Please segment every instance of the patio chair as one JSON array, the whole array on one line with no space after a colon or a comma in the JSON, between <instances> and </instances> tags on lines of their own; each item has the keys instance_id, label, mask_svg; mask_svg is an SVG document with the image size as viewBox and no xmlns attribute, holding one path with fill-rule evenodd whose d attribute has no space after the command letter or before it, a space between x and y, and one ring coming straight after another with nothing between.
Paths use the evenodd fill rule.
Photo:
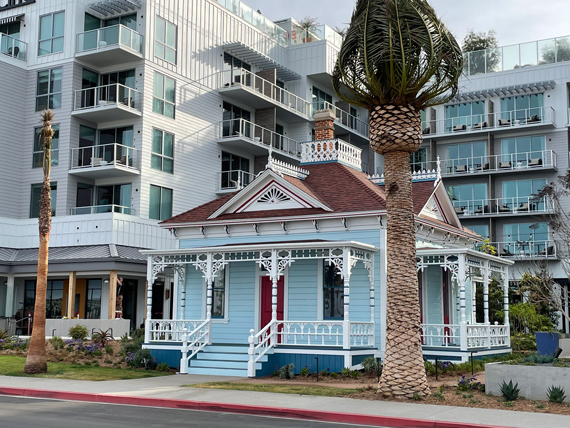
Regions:
<instances>
[{"instance_id":1,"label":"patio chair","mask_svg":"<svg viewBox=\"0 0 570 428\"><path fill-rule=\"evenodd\" d=\"M501 126L509 126L511 125L511 121L506 119L498 119L498 125Z\"/></svg>"},{"instance_id":2,"label":"patio chair","mask_svg":"<svg viewBox=\"0 0 570 428\"><path fill-rule=\"evenodd\" d=\"M505 162L501 162L499 163L499 167L503 169L510 169L512 167L512 163L509 161Z\"/></svg>"},{"instance_id":3,"label":"patio chair","mask_svg":"<svg viewBox=\"0 0 570 428\"><path fill-rule=\"evenodd\" d=\"M422 132L423 135L426 135L431 133L431 128L429 127L427 127L423 129Z\"/></svg>"},{"instance_id":4,"label":"patio chair","mask_svg":"<svg viewBox=\"0 0 570 428\"><path fill-rule=\"evenodd\" d=\"M526 119L525 123L533 123L540 122L538 115L533 115Z\"/></svg>"},{"instance_id":5,"label":"patio chair","mask_svg":"<svg viewBox=\"0 0 570 428\"><path fill-rule=\"evenodd\" d=\"M528 166L531 167L542 166L542 158L534 158L529 160Z\"/></svg>"},{"instance_id":6,"label":"patio chair","mask_svg":"<svg viewBox=\"0 0 570 428\"><path fill-rule=\"evenodd\" d=\"M463 215L465 211L464 212L464 207L457 207L456 205L455 210L456 214L459 215Z\"/></svg>"},{"instance_id":7,"label":"patio chair","mask_svg":"<svg viewBox=\"0 0 570 428\"><path fill-rule=\"evenodd\" d=\"M455 171L456 173L463 172L467 172L467 166L465 165L459 165L455 166Z\"/></svg>"},{"instance_id":8,"label":"patio chair","mask_svg":"<svg viewBox=\"0 0 570 428\"><path fill-rule=\"evenodd\" d=\"M467 127L464 123L463 125L457 125L453 127L453 132L462 131L466 131Z\"/></svg>"},{"instance_id":9,"label":"patio chair","mask_svg":"<svg viewBox=\"0 0 570 428\"><path fill-rule=\"evenodd\" d=\"M489 207L490 206L486 205L475 210L474 213L477 214L489 213Z\"/></svg>"},{"instance_id":10,"label":"patio chair","mask_svg":"<svg viewBox=\"0 0 570 428\"><path fill-rule=\"evenodd\" d=\"M91 159L91 164L92 166L101 165L101 163L103 160L103 158L93 157Z\"/></svg>"},{"instance_id":11,"label":"patio chair","mask_svg":"<svg viewBox=\"0 0 570 428\"><path fill-rule=\"evenodd\" d=\"M519 207L517 208L517 212L526 212L530 211L529 203L521 203Z\"/></svg>"},{"instance_id":12,"label":"patio chair","mask_svg":"<svg viewBox=\"0 0 570 428\"><path fill-rule=\"evenodd\" d=\"M475 169L480 170L489 170L490 166L488 162L486 163L485 163L481 165L480 165Z\"/></svg>"},{"instance_id":13,"label":"patio chair","mask_svg":"<svg viewBox=\"0 0 570 428\"><path fill-rule=\"evenodd\" d=\"M503 248L501 252L501 256L512 256L515 255L508 250L509 249Z\"/></svg>"},{"instance_id":14,"label":"patio chair","mask_svg":"<svg viewBox=\"0 0 570 428\"><path fill-rule=\"evenodd\" d=\"M475 130L479 130L485 128L487 128L487 122L485 121L486 122L481 122L474 125L472 129Z\"/></svg>"},{"instance_id":15,"label":"patio chair","mask_svg":"<svg viewBox=\"0 0 570 428\"><path fill-rule=\"evenodd\" d=\"M498 212L500 213L511 212L511 208L509 206L505 205L499 205L498 208Z\"/></svg>"}]
</instances>

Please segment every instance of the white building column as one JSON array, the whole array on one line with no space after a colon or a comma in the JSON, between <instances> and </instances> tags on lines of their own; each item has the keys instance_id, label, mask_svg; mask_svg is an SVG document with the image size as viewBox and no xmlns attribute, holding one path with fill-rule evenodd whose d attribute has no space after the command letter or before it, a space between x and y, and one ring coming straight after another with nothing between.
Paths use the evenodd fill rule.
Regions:
<instances>
[{"instance_id":1,"label":"white building column","mask_svg":"<svg viewBox=\"0 0 570 428\"><path fill-rule=\"evenodd\" d=\"M460 349L466 352L468 343L467 338L466 307L466 303L465 274L465 255L460 255L458 262L458 273L457 271L458 278L457 278L459 285L460 313Z\"/></svg>"},{"instance_id":2,"label":"white building column","mask_svg":"<svg viewBox=\"0 0 570 428\"><path fill-rule=\"evenodd\" d=\"M350 349L350 288L351 261L350 252L350 248L343 248L343 260L342 273L344 288L344 302L343 325L343 349Z\"/></svg>"},{"instance_id":3,"label":"white building column","mask_svg":"<svg viewBox=\"0 0 570 428\"><path fill-rule=\"evenodd\" d=\"M490 325L489 312L489 275L488 262L486 262L485 267L483 271L483 280L484 278L483 287L483 299L484 319L484 325Z\"/></svg>"},{"instance_id":4,"label":"white building column","mask_svg":"<svg viewBox=\"0 0 570 428\"><path fill-rule=\"evenodd\" d=\"M147 269L146 294L146 304L147 306L145 324L145 343L150 343L150 327L152 315L152 297L153 277L153 273L152 256L148 256Z\"/></svg>"},{"instance_id":5,"label":"white building column","mask_svg":"<svg viewBox=\"0 0 570 428\"><path fill-rule=\"evenodd\" d=\"M7 276L7 281L5 309L5 317L11 317L15 315L14 306L14 300L15 292L14 275L9 273Z\"/></svg>"},{"instance_id":6,"label":"white building column","mask_svg":"<svg viewBox=\"0 0 570 428\"><path fill-rule=\"evenodd\" d=\"M271 256L271 260L270 277L272 281L272 321L277 321L278 293L278 285L279 275L277 251L272 249Z\"/></svg>"},{"instance_id":7,"label":"white building column","mask_svg":"<svg viewBox=\"0 0 570 428\"><path fill-rule=\"evenodd\" d=\"M510 346L510 332L509 309L509 290L508 277L509 279L508 272L508 267L505 267L505 270L501 277L503 284L504 300L503 298L504 314L504 325L509 326L509 330L507 332L507 346Z\"/></svg>"},{"instance_id":8,"label":"white building column","mask_svg":"<svg viewBox=\"0 0 570 428\"><path fill-rule=\"evenodd\" d=\"M564 305L565 311L567 315L570 315L570 304L569 300L570 286L569 284L567 284L565 289L564 298ZM565 322L565 329L566 333L570 333L570 323L567 317L564 318Z\"/></svg>"}]
</instances>

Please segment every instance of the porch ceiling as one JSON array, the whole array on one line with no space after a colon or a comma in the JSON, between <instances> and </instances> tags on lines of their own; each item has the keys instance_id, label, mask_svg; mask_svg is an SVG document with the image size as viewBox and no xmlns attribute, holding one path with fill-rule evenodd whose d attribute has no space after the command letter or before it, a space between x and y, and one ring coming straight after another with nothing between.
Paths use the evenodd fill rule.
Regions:
<instances>
[{"instance_id":1,"label":"porch ceiling","mask_svg":"<svg viewBox=\"0 0 570 428\"><path fill-rule=\"evenodd\" d=\"M442 256L459 255L463 254L471 257L488 260L500 265L509 266L513 265L514 261L505 259L500 257L491 255L467 248L417 248L416 251L417 256Z\"/></svg>"}]
</instances>

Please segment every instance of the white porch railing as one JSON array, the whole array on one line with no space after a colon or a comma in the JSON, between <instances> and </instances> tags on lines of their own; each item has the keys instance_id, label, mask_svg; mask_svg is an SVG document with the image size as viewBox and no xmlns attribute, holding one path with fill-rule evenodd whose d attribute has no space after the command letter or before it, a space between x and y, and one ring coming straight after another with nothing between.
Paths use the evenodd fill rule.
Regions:
<instances>
[{"instance_id":1,"label":"white porch railing","mask_svg":"<svg viewBox=\"0 0 570 428\"><path fill-rule=\"evenodd\" d=\"M192 358L199 352L204 349L207 345L211 344L211 319L207 319L195 328L189 333L186 327L183 331L182 340L183 344L181 350L182 354L180 362L180 373L184 374L188 374L188 364L191 358Z\"/></svg>"},{"instance_id":2,"label":"white porch railing","mask_svg":"<svg viewBox=\"0 0 570 428\"><path fill-rule=\"evenodd\" d=\"M328 140L322 140L311 142L302 143L301 159L301 163L307 163L324 162L337 161L351 166L357 169L361 169L362 165L362 149L339 139L332 139Z\"/></svg>"},{"instance_id":3,"label":"white porch railing","mask_svg":"<svg viewBox=\"0 0 570 428\"><path fill-rule=\"evenodd\" d=\"M95 168L106 166L114 166L120 168L139 170L138 151L136 148L115 143L99 145L75 148L71 149L71 169L74 170L78 169Z\"/></svg>"},{"instance_id":4,"label":"white porch railing","mask_svg":"<svg viewBox=\"0 0 570 428\"><path fill-rule=\"evenodd\" d=\"M275 346L275 334L276 330L275 327L277 320L273 320L269 323L256 334L254 329L250 329L250 335L248 339L249 344L249 348L248 352L249 356L248 365L248 377L255 377L255 364Z\"/></svg>"},{"instance_id":5,"label":"white porch railing","mask_svg":"<svg viewBox=\"0 0 570 428\"><path fill-rule=\"evenodd\" d=\"M339 347L343 345L343 321L284 321L279 323L279 330L277 334L279 338L278 345L308 346L316 346L320 347L335 346Z\"/></svg>"},{"instance_id":6,"label":"white porch railing","mask_svg":"<svg viewBox=\"0 0 570 428\"><path fill-rule=\"evenodd\" d=\"M27 43L26 43L6 34L0 33L0 53L26 62L26 55L28 47Z\"/></svg>"},{"instance_id":7,"label":"white porch railing","mask_svg":"<svg viewBox=\"0 0 570 428\"><path fill-rule=\"evenodd\" d=\"M422 343L424 346L437 347L460 347L460 325L442 324L422 324Z\"/></svg>"},{"instance_id":8,"label":"white porch railing","mask_svg":"<svg viewBox=\"0 0 570 428\"><path fill-rule=\"evenodd\" d=\"M461 348L462 339L461 334L461 326L457 324L422 324L422 345L432 347L442 347L447 348L451 347L464 350L478 348L485 348L489 349L493 348L510 346L510 327L503 325L494 325L474 324L466 326L466 349Z\"/></svg>"},{"instance_id":9,"label":"white porch railing","mask_svg":"<svg viewBox=\"0 0 570 428\"><path fill-rule=\"evenodd\" d=\"M194 331L206 321L202 320L149 320L145 332L148 337L144 339L146 343L183 342L183 335L185 330L192 332Z\"/></svg>"}]
</instances>

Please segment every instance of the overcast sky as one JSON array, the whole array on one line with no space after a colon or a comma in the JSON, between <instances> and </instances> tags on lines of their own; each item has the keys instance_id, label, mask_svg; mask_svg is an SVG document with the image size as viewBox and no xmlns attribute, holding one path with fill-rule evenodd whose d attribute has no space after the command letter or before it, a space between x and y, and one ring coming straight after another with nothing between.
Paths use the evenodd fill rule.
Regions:
<instances>
[{"instance_id":1,"label":"overcast sky","mask_svg":"<svg viewBox=\"0 0 570 428\"><path fill-rule=\"evenodd\" d=\"M478 0L474 1L456 0L431 0L431 4L461 43L468 29L480 31L496 30L500 47L501 46L548 38L570 35L570 0ZM290 17L300 20L306 16L317 18L319 23L333 27L337 26L342 27L349 23L355 2L354 0L244 0L245 4L260 10L266 16L273 20L277 20Z\"/></svg>"}]
</instances>

